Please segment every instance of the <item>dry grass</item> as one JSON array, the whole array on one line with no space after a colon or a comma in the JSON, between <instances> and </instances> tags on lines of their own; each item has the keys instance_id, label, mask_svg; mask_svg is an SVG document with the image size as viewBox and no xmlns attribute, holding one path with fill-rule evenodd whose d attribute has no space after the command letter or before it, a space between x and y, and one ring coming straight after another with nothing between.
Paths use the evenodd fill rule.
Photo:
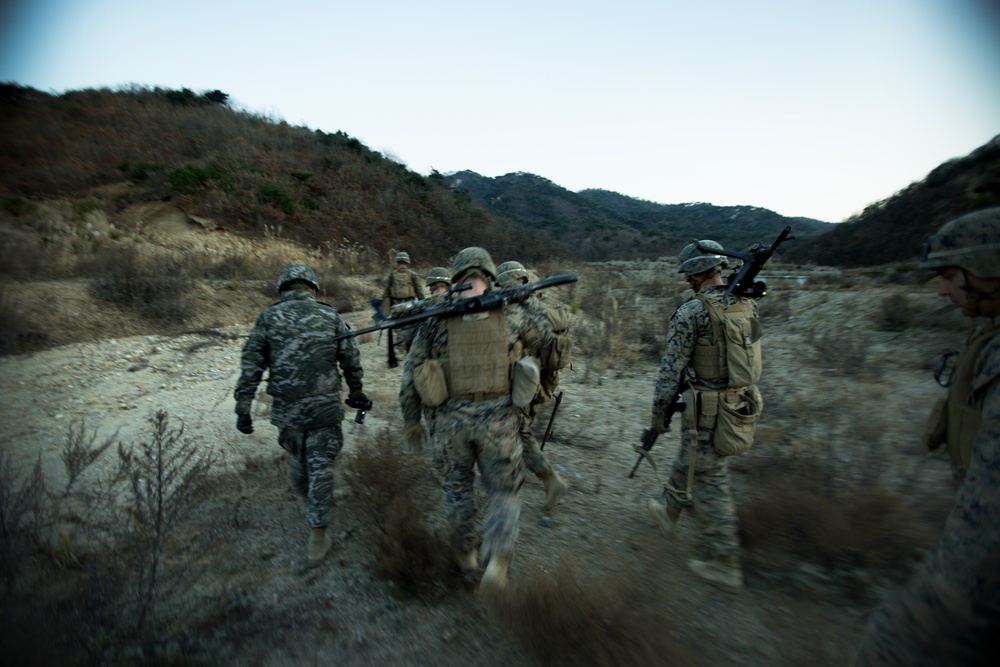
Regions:
<instances>
[{"instance_id":1,"label":"dry grass","mask_svg":"<svg viewBox=\"0 0 1000 667\"><path fill-rule=\"evenodd\" d=\"M554 572L548 573L533 565L519 575L509 590L486 594L485 599L493 615L547 665L585 665L604 666L619 665L686 664L690 662L686 648L673 637L670 629L678 621L667 616L655 606L654 600L664 597L649 590L649 581L640 582L627 572L614 568L599 572L567 554L563 554Z\"/></svg>"}]
</instances>

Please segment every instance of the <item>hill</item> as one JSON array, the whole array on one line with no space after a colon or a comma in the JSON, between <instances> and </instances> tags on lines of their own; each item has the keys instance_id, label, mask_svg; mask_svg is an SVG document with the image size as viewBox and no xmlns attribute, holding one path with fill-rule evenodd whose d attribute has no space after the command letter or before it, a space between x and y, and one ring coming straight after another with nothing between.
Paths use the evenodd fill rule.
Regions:
<instances>
[{"instance_id":1,"label":"hill","mask_svg":"<svg viewBox=\"0 0 1000 667\"><path fill-rule=\"evenodd\" d=\"M914 262L925 239L943 224L957 216L983 208L1000 205L1000 134L966 156L948 161L934 169L922 180L912 184L888 198L872 204L822 237L789 249L786 258L792 261L851 267L863 267L903 261Z\"/></svg>"},{"instance_id":2,"label":"hill","mask_svg":"<svg viewBox=\"0 0 1000 667\"><path fill-rule=\"evenodd\" d=\"M694 238L713 238L727 247L742 249L760 240L770 240L786 225L792 226L798 239L810 238L829 229L832 224L807 218L787 218L767 209L751 206L717 206L707 203L659 204L600 189L589 189L574 193L541 176L520 172L492 178L468 171L445 175L445 181L455 189L466 191L472 199L496 214L516 221L529 228L548 232L555 239L577 250L584 258L593 260L646 258L675 253Z\"/></svg>"}]
</instances>

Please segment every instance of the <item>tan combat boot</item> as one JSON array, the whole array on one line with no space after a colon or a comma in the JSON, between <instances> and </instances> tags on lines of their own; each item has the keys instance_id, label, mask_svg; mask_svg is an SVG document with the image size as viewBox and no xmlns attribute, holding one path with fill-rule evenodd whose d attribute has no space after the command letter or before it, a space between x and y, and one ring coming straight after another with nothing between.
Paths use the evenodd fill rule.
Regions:
<instances>
[{"instance_id":1,"label":"tan combat boot","mask_svg":"<svg viewBox=\"0 0 1000 667\"><path fill-rule=\"evenodd\" d=\"M569 486L550 466L539 476L542 480L546 494L546 501L543 507L543 511L550 511L555 508L568 491Z\"/></svg>"},{"instance_id":2,"label":"tan combat boot","mask_svg":"<svg viewBox=\"0 0 1000 667\"><path fill-rule=\"evenodd\" d=\"M481 570L478 563L478 558L477 551L474 549L459 557L458 560L459 567L466 576L479 574Z\"/></svg>"},{"instance_id":3,"label":"tan combat boot","mask_svg":"<svg viewBox=\"0 0 1000 667\"><path fill-rule=\"evenodd\" d=\"M688 561L689 568L702 579L718 587L731 592L742 592L744 588L742 568L738 556L731 555L707 561L692 560Z\"/></svg>"},{"instance_id":4,"label":"tan combat boot","mask_svg":"<svg viewBox=\"0 0 1000 667\"><path fill-rule=\"evenodd\" d=\"M647 505L648 512L651 517L664 535L669 538L673 538L676 528L676 524L681 510L666 505L652 498Z\"/></svg>"},{"instance_id":5,"label":"tan combat boot","mask_svg":"<svg viewBox=\"0 0 1000 667\"><path fill-rule=\"evenodd\" d=\"M307 557L309 561L316 563L321 562L328 552L332 545L332 539L325 526L320 528L312 528L307 546Z\"/></svg>"},{"instance_id":6,"label":"tan combat boot","mask_svg":"<svg viewBox=\"0 0 1000 667\"><path fill-rule=\"evenodd\" d=\"M508 575L509 560L507 556L494 555L490 559L480 582L480 589L493 591L506 589L508 582Z\"/></svg>"}]
</instances>

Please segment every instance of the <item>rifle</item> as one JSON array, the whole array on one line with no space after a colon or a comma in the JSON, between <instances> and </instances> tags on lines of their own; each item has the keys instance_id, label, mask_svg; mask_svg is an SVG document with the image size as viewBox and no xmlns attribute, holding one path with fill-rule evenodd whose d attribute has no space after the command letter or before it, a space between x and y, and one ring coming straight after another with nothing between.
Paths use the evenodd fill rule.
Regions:
<instances>
[{"instance_id":1,"label":"rifle","mask_svg":"<svg viewBox=\"0 0 1000 667\"><path fill-rule=\"evenodd\" d=\"M635 451L640 451L639 458L629 474L627 478L633 478L640 464L654 445L658 437L659 433L656 429L648 428L643 431L640 448ZM670 423L674 414L682 411L686 408L686 404L680 400L683 390L683 385L672 398L667 408L663 423L666 431L669 431Z\"/></svg>"},{"instance_id":2,"label":"rifle","mask_svg":"<svg viewBox=\"0 0 1000 667\"><path fill-rule=\"evenodd\" d=\"M351 330L333 337L334 341L357 336L366 333L393 329L417 323L433 317L451 317L477 313L500 308L509 304L522 303L535 291L546 288L575 282L579 280L579 274L559 274L542 280L505 288L474 297L444 300L429 306L417 312L411 312L398 317L390 317L377 324L357 330ZM467 283L452 288L453 293L470 289Z\"/></svg>"},{"instance_id":3,"label":"rifle","mask_svg":"<svg viewBox=\"0 0 1000 667\"><path fill-rule=\"evenodd\" d=\"M543 450L547 440L551 434L555 417L561 402L564 393L560 391L556 396L552 412L541 442L539 448L541 452Z\"/></svg>"},{"instance_id":4,"label":"rifle","mask_svg":"<svg viewBox=\"0 0 1000 667\"><path fill-rule=\"evenodd\" d=\"M723 306L728 308L729 296L734 293L738 296L758 299L766 295L766 283L762 280L755 280L760 270L781 243L787 240L794 240L795 236L790 236L792 226L786 226L770 246L759 242L750 247L746 253L741 253L704 247L700 243L696 246L700 251L710 254L718 254L742 260L739 270L728 276L728 287L723 298Z\"/></svg>"},{"instance_id":5,"label":"rifle","mask_svg":"<svg viewBox=\"0 0 1000 667\"><path fill-rule=\"evenodd\" d=\"M370 300L370 305L374 308L374 313L372 317L373 322L377 324L386 319L387 317L382 305L382 299L375 297Z\"/></svg>"}]
</instances>

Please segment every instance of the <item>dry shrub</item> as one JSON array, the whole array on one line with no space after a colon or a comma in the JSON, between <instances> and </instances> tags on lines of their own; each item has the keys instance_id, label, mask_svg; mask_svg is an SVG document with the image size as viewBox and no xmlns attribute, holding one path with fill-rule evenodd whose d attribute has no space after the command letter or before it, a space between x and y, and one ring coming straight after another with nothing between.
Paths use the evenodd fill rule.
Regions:
<instances>
[{"instance_id":1,"label":"dry shrub","mask_svg":"<svg viewBox=\"0 0 1000 667\"><path fill-rule=\"evenodd\" d=\"M815 458L803 457L796 459L771 458L757 482L766 492L740 503L738 510L742 540L754 568L800 588L809 589L824 581L853 598L862 599L871 594L872 576L897 580L906 575L922 548L934 542L929 532L918 527L917 516L902 495L879 478L860 481L834 476ZM802 574L806 581L796 580Z\"/></svg>"},{"instance_id":2,"label":"dry shrub","mask_svg":"<svg viewBox=\"0 0 1000 667\"><path fill-rule=\"evenodd\" d=\"M147 318L165 323L181 323L190 316L192 308L188 295L194 284L185 262L172 257L144 256L133 246L114 246L99 252L87 271L92 279L92 289L95 297L135 310Z\"/></svg>"},{"instance_id":3,"label":"dry shrub","mask_svg":"<svg viewBox=\"0 0 1000 667\"><path fill-rule=\"evenodd\" d=\"M0 289L0 355L20 354L46 348L49 343L49 335L32 323L16 306L5 290Z\"/></svg>"},{"instance_id":4,"label":"dry shrub","mask_svg":"<svg viewBox=\"0 0 1000 667\"><path fill-rule=\"evenodd\" d=\"M682 645L669 631L675 622L656 607L654 601L661 596L650 590L648 581L640 582L623 570L592 570L570 555L563 553L552 575L533 565L514 580L507 591L489 591L484 597L490 611L523 642L526 647L540 656L545 665L592 665L596 666L689 663L679 652Z\"/></svg>"},{"instance_id":5,"label":"dry shrub","mask_svg":"<svg viewBox=\"0 0 1000 667\"><path fill-rule=\"evenodd\" d=\"M443 531L429 524L426 516L438 494L433 487L434 474L425 459L404 454L389 429L385 428L378 432L373 442L364 443L345 464L345 476L373 548L373 565L375 572L404 594L426 598L435 596L449 581L454 562L450 541Z\"/></svg>"},{"instance_id":6,"label":"dry shrub","mask_svg":"<svg viewBox=\"0 0 1000 667\"><path fill-rule=\"evenodd\" d=\"M919 308L912 299L904 294L895 294L883 298L880 302L880 307L874 317L876 326L880 331L897 332L905 331L913 327L915 322L920 315Z\"/></svg>"}]
</instances>

